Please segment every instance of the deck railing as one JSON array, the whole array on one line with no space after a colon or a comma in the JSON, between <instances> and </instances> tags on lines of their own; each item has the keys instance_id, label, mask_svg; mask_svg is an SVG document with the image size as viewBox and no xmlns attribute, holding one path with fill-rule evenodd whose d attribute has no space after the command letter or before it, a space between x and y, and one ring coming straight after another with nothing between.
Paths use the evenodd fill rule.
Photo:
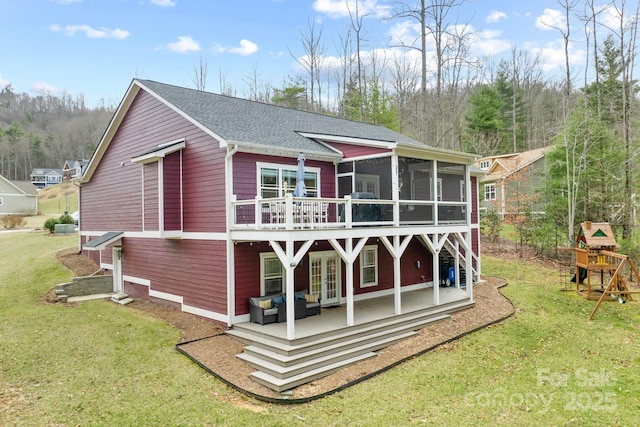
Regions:
<instances>
[{"instance_id":1,"label":"deck railing","mask_svg":"<svg viewBox=\"0 0 640 427\"><path fill-rule=\"evenodd\" d=\"M304 228L348 228L362 226L432 225L447 224L466 224L467 218L466 212L467 206L465 202L442 202L407 200L398 201L378 199L357 199L346 196L342 198L297 198L288 193L287 196L278 198L260 198L232 201L233 229L281 229L290 230Z\"/></svg>"}]
</instances>

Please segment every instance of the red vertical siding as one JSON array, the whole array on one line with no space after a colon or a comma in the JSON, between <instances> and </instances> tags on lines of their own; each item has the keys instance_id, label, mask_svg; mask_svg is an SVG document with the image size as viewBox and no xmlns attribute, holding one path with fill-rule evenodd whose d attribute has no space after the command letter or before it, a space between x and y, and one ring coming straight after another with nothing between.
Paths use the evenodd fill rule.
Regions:
<instances>
[{"instance_id":1,"label":"red vertical siding","mask_svg":"<svg viewBox=\"0 0 640 427\"><path fill-rule=\"evenodd\" d=\"M159 231L159 217L158 182L158 162L154 162L143 165L144 173L144 231Z\"/></svg>"},{"instance_id":2,"label":"red vertical siding","mask_svg":"<svg viewBox=\"0 0 640 427\"><path fill-rule=\"evenodd\" d=\"M183 304L220 313L226 313L227 294L226 265L226 243L222 241L147 239L126 238L123 241L124 252L122 260L124 274L150 280L151 284L150 290L163 292L183 297Z\"/></svg>"},{"instance_id":3,"label":"red vertical siding","mask_svg":"<svg viewBox=\"0 0 640 427\"><path fill-rule=\"evenodd\" d=\"M350 158L371 155L389 153L390 151L389 149L366 146L347 144L331 142L329 145L341 152L342 152L345 159Z\"/></svg>"},{"instance_id":4,"label":"red vertical siding","mask_svg":"<svg viewBox=\"0 0 640 427\"><path fill-rule=\"evenodd\" d=\"M181 179L181 151L168 154L163 160L163 192L164 214L164 230L169 231L182 230L182 199L181 188L182 184Z\"/></svg>"},{"instance_id":5,"label":"red vertical siding","mask_svg":"<svg viewBox=\"0 0 640 427\"><path fill-rule=\"evenodd\" d=\"M183 154L184 231L203 232L225 232L225 222L224 157L227 149L218 147L217 141L152 96L141 90L137 95L121 123L90 182L83 184L80 211L82 215L83 231L102 230L142 231L142 166L131 162L132 158L155 148L164 143L185 138L186 144Z\"/></svg>"}]
</instances>

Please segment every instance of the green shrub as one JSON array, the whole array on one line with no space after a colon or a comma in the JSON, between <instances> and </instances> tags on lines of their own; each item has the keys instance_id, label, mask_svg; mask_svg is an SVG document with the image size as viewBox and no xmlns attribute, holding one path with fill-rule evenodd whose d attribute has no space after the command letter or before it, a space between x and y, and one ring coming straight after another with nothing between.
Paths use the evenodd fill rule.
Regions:
<instances>
[{"instance_id":1,"label":"green shrub","mask_svg":"<svg viewBox=\"0 0 640 427\"><path fill-rule=\"evenodd\" d=\"M0 222L5 229L14 229L26 225L26 221L24 217L16 214L7 215L0 218Z\"/></svg>"},{"instance_id":2,"label":"green shrub","mask_svg":"<svg viewBox=\"0 0 640 427\"><path fill-rule=\"evenodd\" d=\"M66 213L62 215L61 215L59 219L59 223L62 224L75 224L75 220L68 214Z\"/></svg>"},{"instance_id":3,"label":"green shrub","mask_svg":"<svg viewBox=\"0 0 640 427\"><path fill-rule=\"evenodd\" d=\"M55 231L55 225L60 223L59 219L55 218L50 218L45 221L44 226L45 229L49 230L50 233L54 233Z\"/></svg>"}]
</instances>

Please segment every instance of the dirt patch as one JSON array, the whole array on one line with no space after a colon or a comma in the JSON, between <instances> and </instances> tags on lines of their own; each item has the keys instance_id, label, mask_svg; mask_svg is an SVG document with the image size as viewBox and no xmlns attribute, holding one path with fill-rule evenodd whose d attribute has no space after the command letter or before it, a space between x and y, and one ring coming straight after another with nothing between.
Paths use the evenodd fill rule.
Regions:
<instances>
[{"instance_id":1,"label":"dirt patch","mask_svg":"<svg viewBox=\"0 0 640 427\"><path fill-rule=\"evenodd\" d=\"M325 394L357 381L413 356L445 344L444 348L450 348L452 339L474 330L491 324L514 313L514 308L508 300L500 294L499 289L507 283L502 279L487 277L485 282L474 287L475 307L454 314L448 319L421 329L417 335L379 351L377 356L343 369L333 374L300 386L288 392L284 399L302 399ZM223 334L224 328L206 319L143 300L137 300L124 307L143 311L162 320L180 330L180 348L220 378L237 388L258 396L274 399L281 399L282 395L253 381L249 375L255 370L234 355L242 352L244 345L235 339ZM59 253L57 258L78 276L92 274L99 267L85 256L72 250Z\"/></svg>"}]
</instances>

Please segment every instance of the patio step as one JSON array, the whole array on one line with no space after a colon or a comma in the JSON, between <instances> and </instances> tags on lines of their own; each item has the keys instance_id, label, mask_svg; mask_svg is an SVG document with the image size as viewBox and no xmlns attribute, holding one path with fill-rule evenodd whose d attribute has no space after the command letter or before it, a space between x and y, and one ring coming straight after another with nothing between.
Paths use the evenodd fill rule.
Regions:
<instances>
[{"instance_id":1,"label":"patio step","mask_svg":"<svg viewBox=\"0 0 640 427\"><path fill-rule=\"evenodd\" d=\"M414 334L419 329L430 323L446 319L450 317L449 315L443 315L435 318L430 318L391 328L381 328L374 330L367 334L348 335L341 338L337 337L332 341L319 346L306 346L298 349L292 352L283 352L281 349L274 346L252 345L245 347L244 351L248 353L272 362L287 366L303 362L309 359L320 357L325 353L331 353L351 348L355 348L390 337L392 338L407 333Z\"/></svg>"},{"instance_id":2,"label":"patio step","mask_svg":"<svg viewBox=\"0 0 640 427\"><path fill-rule=\"evenodd\" d=\"M373 356L375 352L414 335L416 331L432 323L451 318L451 313L473 306L472 302L462 300L399 315L392 315L355 325L338 327L329 331L307 336L292 340L288 340L277 334L271 334L252 325L244 327L240 323L227 333L247 344L242 353L236 356L257 370L250 375L254 380L276 391L280 392L331 374L337 370ZM312 320L323 321L321 316L314 316Z\"/></svg>"},{"instance_id":3,"label":"patio step","mask_svg":"<svg viewBox=\"0 0 640 427\"><path fill-rule=\"evenodd\" d=\"M241 324L226 333L240 339L245 343L270 349L275 347L277 352L287 355L307 351L313 348L320 348L342 340L349 339L359 336L366 336L382 328L387 329L399 326L411 324L413 330L419 329L432 322L442 320L449 317L451 312L469 307L469 303L467 302L459 307L446 305L434 309L422 311L416 311L406 314L389 317L348 327L346 325L341 329L317 334L312 336L289 340L268 335L248 329L244 329Z\"/></svg>"},{"instance_id":4,"label":"patio step","mask_svg":"<svg viewBox=\"0 0 640 427\"><path fill-rule=\"evenodd\" d=\"M368 340L364 343L356 346L345 345L331 351L327 350L318 355L307 357L294 363L284 364L277 363L277 359L271 359L263 358L261 354L253 354L245 352L236 356L247 362L253 367L274 377L283 379L298 375L327 366L331 366L342 361L351 359L362 354L370 353L389 346L397 342L417 334L413 331L409 331L395 336L389 336L382 339Z\"/></svg>"},{"instance_id":5,"label":"patio step","mask_svg":"<svg viewBox=\"0 0 640 427\"><path fill-rule=\"evenodd\" d=\"M278 392L281 392L326 376L342 368L375 356L376 353L371 352L363 354L328 365L307 371L303 373L286 378L278 378L262 371L253 372L251 376L254 380L261 384Z\"/></svg>"}]
</instances>

